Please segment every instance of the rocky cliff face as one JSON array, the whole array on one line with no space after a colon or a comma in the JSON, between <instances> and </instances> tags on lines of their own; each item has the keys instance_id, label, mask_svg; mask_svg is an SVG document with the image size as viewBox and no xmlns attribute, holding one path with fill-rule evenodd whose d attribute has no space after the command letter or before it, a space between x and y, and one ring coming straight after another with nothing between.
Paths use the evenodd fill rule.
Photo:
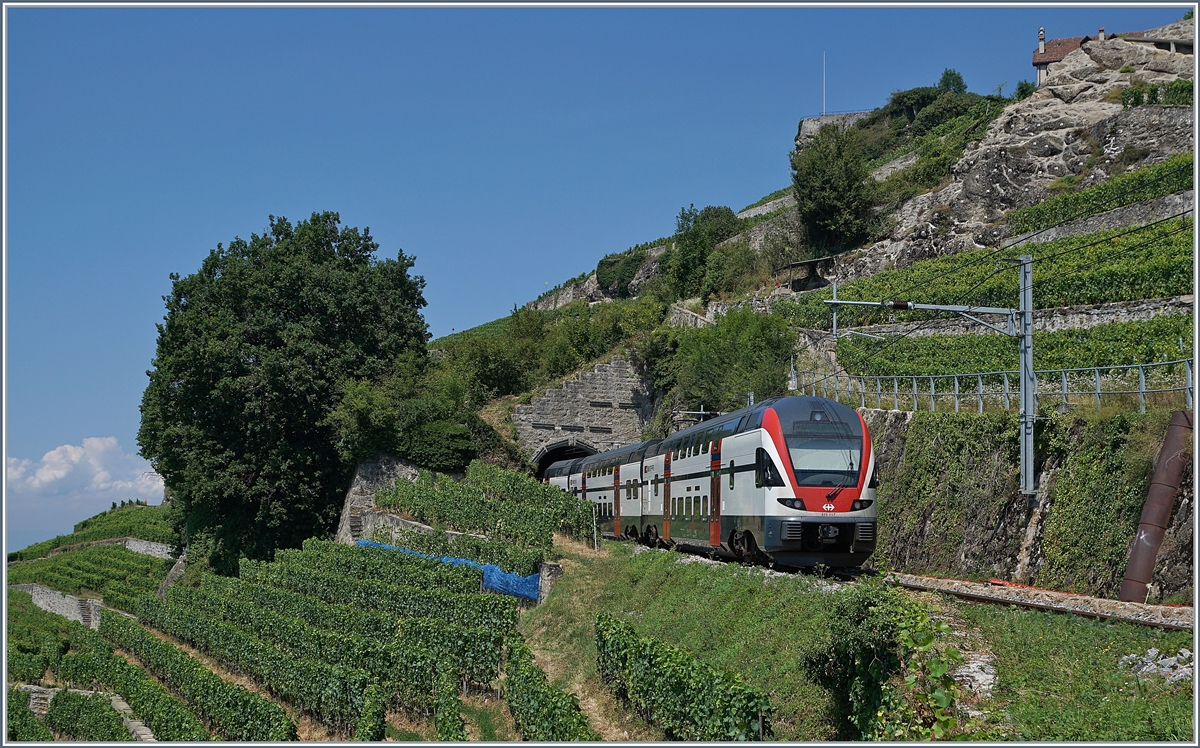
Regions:
<instances>
[{"instance_id":1,"label":"rocky cliff face","mask_svg":"<svg viewBox=\"0 0 1200 748\"><path fill-rule=\"evenodd\" d=\"M1067 176L1082 176L1081 186L1103 181L1126 167L1159 162L1171 154L1191 150L1194 127L1193 109L1185 106L1145 106L1123 111L1117 94L1137 77L1151 84L1193 78L1193 57L1115 38L1088 42L1052 67L1050 78L1031 96L1010 106L991 124L985 138L969 146L953 171L953 181L943 189L911 199L897 209L895 226L883 241L840 257L831 271L841 282L866 276L888 267L904 267L920 259L998 244L1009 237L1003 219L1005 211L1035 204L1052 195L1048 188L1052 181ZM1194 35L1189 21L1146 32L1148 37L1190 39ZM1119 72L1124 66L1132 66L1132 72Z\"/></svg>"},{"instance_id":2,"label":"rocky cliff face","mask_svg":"<svg viewBox=\"0 0 1200 748\"><path fill-rule=\"evenodd\" d=\"M602 288L594 272L584 280L568 284L535 300L525 303L527 308L542 311L547 311L557 309L579 300L595 303L617 299L617 288ZM645 284L658 276L661 256L666 250L666 246L658 246L648 249L646 259L628 285L629 296L637 296Z\"/></svg>"}]
</instances>

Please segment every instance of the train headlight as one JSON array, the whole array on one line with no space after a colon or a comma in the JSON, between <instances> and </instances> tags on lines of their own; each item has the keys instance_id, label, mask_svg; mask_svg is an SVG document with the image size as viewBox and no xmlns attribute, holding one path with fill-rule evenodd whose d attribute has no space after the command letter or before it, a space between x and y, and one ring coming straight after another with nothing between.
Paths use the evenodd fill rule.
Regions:
<instances>
[{"instance_id":1,"label":"train headlight","mask_svg":"<svg viewBox=\"0 0 1200 748\"><path fill-rule=\"evenodd\" d=\"M784 506L792 509L805 510L804 502L798 498L781 498L777 500Z\"/></svg>"},{"instance_id":2,"label":"train headlight","mask_svg":"<svg viewBox=\"0 0 1200 748\"><path fill-rule=\"evenodd\" d=\"M852 504L852 510L856 511L868 508L873 504L873 500L869 499L861 499L855 500Z\"/></svg>"}]
</instances>

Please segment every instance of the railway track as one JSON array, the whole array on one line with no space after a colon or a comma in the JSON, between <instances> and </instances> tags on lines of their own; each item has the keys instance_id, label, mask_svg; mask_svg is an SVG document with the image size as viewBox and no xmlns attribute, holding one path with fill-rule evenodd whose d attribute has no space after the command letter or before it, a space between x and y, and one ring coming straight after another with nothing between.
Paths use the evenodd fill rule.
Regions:
<instances>
[{"instance_id":1,"label":"railway track","mask_svg":"<svg viewBox=\"0 0 1200 748\"><path fill-rule=\"evenodd\" d=\"M940 592L969 600L1073 614L1100 619L1117 620L1168 629L1190 631L1194 629L1194 608L1185 606L1159 605L1119 601L1031 587L999 580L991 580L985 583L891 572L887 572L885 579L908 589ZM855 569L831 569L824 575L841 583L852 583L861 577L875 575L874 571ZM776 572L813 574L813 570L771 566Z\"/></svg>"}]
</instances>

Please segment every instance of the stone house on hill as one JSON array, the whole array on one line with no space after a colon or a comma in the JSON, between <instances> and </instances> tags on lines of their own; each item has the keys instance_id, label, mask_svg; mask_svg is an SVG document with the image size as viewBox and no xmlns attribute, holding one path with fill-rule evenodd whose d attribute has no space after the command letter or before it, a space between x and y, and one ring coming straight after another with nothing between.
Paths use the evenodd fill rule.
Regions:
<instances>
[{"instance_id":1,"label":"stone house on hill","mask_svg":"<svg viewBox=\"0 0 1200 748\"><path fill-rule=\"evenodd\" d=\"M1043 26L1038 33L1039 44L1033 55L1032 63L1037 72L1037 85L1041 86L1050 75L1052 65L1061 61L1070 53L1080 48L1084 42L1101 41L1117 35L1130 42L1147 44L1159 49L1186 54L1193 54L1193 39L1147 37L1145 31L1127 32L1116 34L1107 34L1102 26L1096 35L1053 39L1047 42Z\"/></svg>"}]
</instances>

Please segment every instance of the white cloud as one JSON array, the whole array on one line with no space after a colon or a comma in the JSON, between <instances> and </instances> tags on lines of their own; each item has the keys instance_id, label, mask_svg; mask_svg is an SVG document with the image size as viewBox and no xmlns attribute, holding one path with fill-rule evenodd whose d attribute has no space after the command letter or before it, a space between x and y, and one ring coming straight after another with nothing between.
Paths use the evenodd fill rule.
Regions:
<instances>
[{"instance_id":1,"label":"white cloud","mask_svg":"<svg viewBox=\"0 0 1200 748\"><path fill-rule=\"evenodd\" d=\"M123 453L115 436L84 438L81 445L62 445L44 454L38 462L9 456L6 461L6 545L10 551L61 533L69 533L75 523L109 508L111 503L138 498L151 504L161 503L163 488L162 478L154 473L149 462L134 454Z\"/></svg>"}]
</instances>

